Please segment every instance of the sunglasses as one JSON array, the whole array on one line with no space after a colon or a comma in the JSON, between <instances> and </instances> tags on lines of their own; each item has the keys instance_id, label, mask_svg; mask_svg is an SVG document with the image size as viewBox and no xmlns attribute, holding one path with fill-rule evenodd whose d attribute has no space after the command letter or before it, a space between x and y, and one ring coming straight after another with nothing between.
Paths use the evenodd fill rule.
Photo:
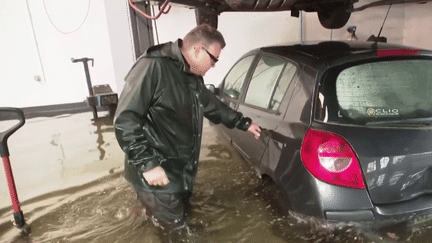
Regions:
<instances>
[{"instance_id":1,"label":"sunglasses","mask_svg":"<svg viewBox=\"0 0 432 243\"><path fill-rule=\"evenodd\" d=\"M214 56L204 48L203 49L205 50L212 60L214 64L217 62L218 62L218 58L217 58Z\"/></svg>"}]
</instances>

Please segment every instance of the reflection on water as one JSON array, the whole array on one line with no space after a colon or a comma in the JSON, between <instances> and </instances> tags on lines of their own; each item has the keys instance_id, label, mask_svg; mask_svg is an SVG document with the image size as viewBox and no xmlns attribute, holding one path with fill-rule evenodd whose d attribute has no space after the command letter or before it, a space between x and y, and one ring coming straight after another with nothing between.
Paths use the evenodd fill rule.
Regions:
<instances>
[{"instance_id":1,"label":"reflection on water","mask_svg":"<svg viewBox=\"0 0 432 243\"><path fill-rule=\"evenodd\" d=\"M96 126L96 131L94 132L98 135L97 140L97 148L100 152L99 160L103 160L105 156L106 152L103 147L105 143L104 139L103 138L103 133L107 133L108 132L112 133L114 132L113 123L113 119L110 115L103 117L99 117L98 119L93 121L92 125Z\"/></svg>"},{"instance_id":2,"label":"reflection on water","mask_svg":"<svg viewBox=\"0 0 432 243\"><path fill-rule=\"evenodd\" d=\"M194 235L185 237L182 242L217 243L242 242L269 242L273 243L294 242L312 242L316 243L333 242L353 243L362 242L430 242L432 231L429 227L408 230L402 228L390 229L380 232L375 232L371 229L363 229L357 225L323 225L319 221L298 215L286 213L278 204L277 189L271 182L257 178L253 169L227 144L212 133L212 127L206 127L205 135L208 139L203 142L201 162L191 201L190 219L194 224L204 226ZM123 172L117 172L92 183L51 193L26 202L25 215L32 231L30 235L22 234L12 226L11 212L6 210L0 211L0 242L88 242L93 243L106 242L131 243L135 242L156 243L164 242L164 232L153 224L145 215L132 189L123 177ZM102 125L99 129L104 129Z\"/></svg>"},{"instance_id":3,"label":"reflection on water","mask_svg":"<svg viewBox=\"0 0 432 243\"><path fill-rule=\"evenodd\" d=\"M154 241L142 241L142 239L150 237L158 232L156 228L151 225L145 219L142 212L142 207L138 204L132 191L128 185L123 179L121 174L117 174L101 180L98 183L87 188L79 188L84 191L88 190L89 193L84 193L78 197L68 196L56 201L59 206L53 205L49 206L53 209L38 217L37 211L45 208L38 208L27 213L28 217L35 219L30 222L32 234L26 235L13 236L13 238L5 239L9 242L158 242L158 237L154 235Z\"/></svg>"}]
</instances>

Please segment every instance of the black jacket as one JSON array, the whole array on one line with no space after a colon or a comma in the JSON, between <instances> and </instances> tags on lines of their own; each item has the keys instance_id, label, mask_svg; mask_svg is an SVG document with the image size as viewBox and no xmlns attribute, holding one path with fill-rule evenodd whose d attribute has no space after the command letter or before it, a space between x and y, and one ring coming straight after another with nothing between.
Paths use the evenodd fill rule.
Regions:
<instances>
[{"instance_id":1,"label":"black jacket","mask_svg":"<svg viewBox=\"0 0 432 243\"><path fill-rule=\"evenodd\" d=\"M231 109L217 99L204 85L202 77L189 73L189 68L180 51L181 39L171 42L149 48L137 61L127 75L125 85L120 97L115 117L115 133L120 146L126 154L125 171L125 177L135 188L148 191L177 192L191 190L197 169L200 148L203 119L203 115L215 124L221 123L230 128L236 127L243 130L247 130L251 122L250 118L244 118L242 114ZM162 187L149 186L141 174L155 167L160 164L165 170L170 181L169 185Z\"/></svg>"}]
</instances>

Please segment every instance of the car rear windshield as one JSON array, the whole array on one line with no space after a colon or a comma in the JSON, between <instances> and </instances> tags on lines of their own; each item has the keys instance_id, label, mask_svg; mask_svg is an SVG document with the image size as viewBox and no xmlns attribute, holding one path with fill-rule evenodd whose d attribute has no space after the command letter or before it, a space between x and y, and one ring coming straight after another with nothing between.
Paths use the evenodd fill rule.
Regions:
<instances>
[{"instance_id":1,"label":"car rear windshield","mask_svg":"<svg viewBox=\"0 0 432 243\"><path fill-rule=\"evenodd\" d=\"M316 118L323 121L349 124L372 125L411 126L430 126L432 122L432 60L390 60L360 64L331 71L324 77L324 85L318 95Z\"/></svg>"}]
</instances>

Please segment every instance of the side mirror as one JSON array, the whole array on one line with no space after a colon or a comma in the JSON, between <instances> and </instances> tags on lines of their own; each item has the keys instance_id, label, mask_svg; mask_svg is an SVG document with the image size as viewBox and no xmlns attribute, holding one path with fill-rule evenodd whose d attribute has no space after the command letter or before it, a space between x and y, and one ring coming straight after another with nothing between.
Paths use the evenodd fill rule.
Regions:
<instances>
[{"instance_id":1,"label":"side mirror","mask_svg":"<svg viewBox=\"0 0 432 243\"><path fill-rule=\"evenodd\" d=\"M215 87L215 85L211 84L207 84L205 85L208 90L212 93L216 95L220 95L220 89Z\"/></svg>"},{"instance_id":2,"label":"side mirror","mask_svg":"<svg viewBox=\"0 0 432 243\"><path fill-rule=\"evenodd\" d=\"M237 100L239 98L240 94L239 92L233 89L229 89L230 90L226 90L226 92L223 93L232 99L236 99Z\"/></svg>"}]
</instances>

